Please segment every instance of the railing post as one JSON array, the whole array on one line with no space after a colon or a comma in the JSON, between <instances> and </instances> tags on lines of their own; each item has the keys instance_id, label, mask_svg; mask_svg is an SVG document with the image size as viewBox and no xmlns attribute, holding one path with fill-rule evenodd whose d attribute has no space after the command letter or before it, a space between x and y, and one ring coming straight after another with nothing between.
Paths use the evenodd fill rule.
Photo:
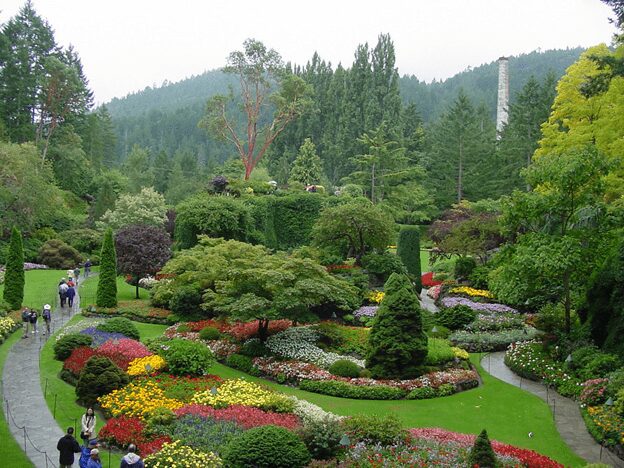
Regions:
<instances>
[{"instance_id":1,"label":"railing post","mask_svg":"<svg viewBox=\"0 0 624 468\"><path fill-rule=\"evenodd\" d=\"M21 429L23 429L24 447L24 452L27 453L26 438L26 428L25 426Z\"/></svg>"},{"instance_id":2,"label":"railing post","mask_svg":"<svg viewBox=\"0 0 624 468\"><path fill-rule=\"evenodd\" d=\"M44 395L44 399L45 399L47 395L48 380L47 376L45 382Z\"/></svg>"},{"instance_id":3,"label":"railing post","mask_svg":"<svg viewBox=\"0 0 624 468\"><path fill-rule=\"evenodd\" d=\"M56 413L57 399L57 395L55 392L54 398L53 415L54 418L56 418Z\"/></svg>"}]
</instances>

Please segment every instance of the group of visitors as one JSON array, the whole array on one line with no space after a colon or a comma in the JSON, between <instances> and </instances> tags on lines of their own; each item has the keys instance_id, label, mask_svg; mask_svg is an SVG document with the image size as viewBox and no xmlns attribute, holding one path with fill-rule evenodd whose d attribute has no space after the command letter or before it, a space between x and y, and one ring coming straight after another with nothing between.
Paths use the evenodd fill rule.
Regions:
<instances>
[{"instance_id":1,"label":"group of visitors","mask_svg":"<svg viewBox=\"0 0 624 468\"><path fill-rule=\"evenodd\" d=\"M59 452L59 463L61 468L72 466L75 460L75 454L80 453L79 464L79 468L102 468L102 463L99 454L99 444L95 436L96 417L92 407L88 407L81 419L81 431L80 436L83 441L83 446L81 447L73 435L74 431L74 427L69 427L66 434L57 442L57 449ZM136 454L136 447L133 443L128 446L128 453L121 459L120 468L144 468L144 464L140 456Z\"/></svg>"},{"instance_id":2,"label":"group of visitors","mask_svg":"<svg viewBox=\"0 0 624 468\"><path fill-rule=\"evenodd\" d=\"M24 333L22 338L28 338L29 334L29 327L32 335L39 333L37 326L38 319L39 315L36 309L30 309L25 307L22 311L22 319L24 327ZM43 330L43 335L51 333L50 327L51 319L51 307L49 304L45 304L42 311L41 316L43 319L46 327L44 331Z\"/></svg>"},{"instance_id":3,"label":"group of visitors","mask_svg":"<svg viewBox=\"0 0 624 468\"><path fill-rule=\"evenodd\" d=\"M73 304L76 294L77 280L75 280L73 270L71 275L69 275L71 270L68 270L68 278L62 278L58 285L58 290L61 308L65 307L66 302L69 308L73 308ZM75 269L77 270L79 276L79 269Z\"/></svg>"}]
</instances>

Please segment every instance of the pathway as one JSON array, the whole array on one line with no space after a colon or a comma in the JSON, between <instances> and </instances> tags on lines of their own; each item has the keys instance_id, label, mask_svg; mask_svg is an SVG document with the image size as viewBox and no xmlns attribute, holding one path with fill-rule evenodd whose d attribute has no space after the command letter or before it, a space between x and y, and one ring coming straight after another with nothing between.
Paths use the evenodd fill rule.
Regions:
<instances>
[{"instance_id":1,"label":"pathway","mask_svg":"<svg viewBox=\"0 0 624 468\"><path fill-rule=\"evenodd\" d=\"M438 312L438 308L435 304L432 298L431 298L427 295L428 289L423 288L421 292L420 298L421 300L421 306L425 309L433 313L434 313Z\"/></svg>"},{"instance_id":2,"label":"pathway","mask_svg":"<svg viewBox=\"0 0 624 468\"><path fill-rule=\"evenodd\" d=\"M510 370L504 363L505 352L495 352L484 357L481 362L482 367L493 376L507 383L511 384L536 395L548 404L554 414L555 424L561 436L571 449L579 456L591 463L605 463L619 468L624 466L624 462L607 449L603 449L592 437L587 430L577 402L562 396L542 383L535 382L522 378Z\"/></svg>"},{"instance_id":3,"label":"pathway","mask_svg":"<svg viewBox=\"0 0 624 468\"><path fill-rule=\"evenodd\" d=\"M38 334L29 333L28 338L21 339L12 346L5 364L2 381L5 415L11 432L35 467L56 467L58 463L58 452L56 448L59 438L64 435L66 428L59 427L47 405L41 388L39 363L40 351L50 335L44 335L45 323L40 317L37 324ZM51 330L52 334L64 326L73 315L80 310L80 300L77 293L72 311L67 307L61 309L59 304L55 304L55 309L52 314ZM14 333L23 334L22 329Z\"/></svg>"}]
</instances>

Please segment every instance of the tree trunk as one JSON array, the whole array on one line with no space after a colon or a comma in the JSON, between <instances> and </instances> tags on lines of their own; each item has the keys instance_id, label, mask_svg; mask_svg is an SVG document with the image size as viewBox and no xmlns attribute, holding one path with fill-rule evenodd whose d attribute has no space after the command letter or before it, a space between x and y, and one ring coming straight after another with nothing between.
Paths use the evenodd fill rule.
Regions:
<instances>
[{"instance_id":1,"label":"tree trunk","mask_svg":"<svg viewBox=\"0 0 624 468\"><path fill-rule=\"evenodd\" d=\"M136 290L136 299L139 299L140 298L139 293L139 285L138 280L139 280L137 277Z\"/></svg>"},{"instance_id":2,"label":"tree trunk","mask_svg":"<svg viewBox=\"0 0 624 468\"><path fill-rule=\"evenodd\" d=\"M459 160L458 183L458 196L457 203L461 203L462 198L463 194L462 189L463 164L463 139L464 138L460 137L459 146Z\"/></svg>"},{"instance_id":3,"label":"tree trunk","mask_svg":"<svg viewBox=\"0 0 624 468\"><path fill-rule=\"evenodd\" d=\"M371 188L371 201L374 205L375 203L375 163L373 163L372 168Z\"/></svg>"},{"instance_id":4,"label":"tree trunk","mask_svg":"<svg viewBox=\"0 0 624 468\"><path fill-rule=\"evenodd\" d=\"M566 272L563 279L564 290L564 294L565 300L564 298L565 316L565 331L566 335L569 335L571 331L571 309L570 286L570 273Z\"/></svg>"},{"instance_id":5,"label":"tree trunk","mask_svg":"<svg viewBox=\"0 0 624 468\"><path fill-rule=\"evenodd\" d=\"M268 336L268 330L269 320L267 319L258 319L258 332L259 338L261 342L265 342Z\"/></svg>"},{"instance_id":6,"label":"tree trunk","mask_svg":"<svg viewBox=\"0 0 624 468\"><path fill-rule=\"evenodd\" d=\"M245 175L244 180L249 180L251 174L253 169L253 163L250 161L243 160L243 161L245 168Z\"/></svg>"}]
</instances>

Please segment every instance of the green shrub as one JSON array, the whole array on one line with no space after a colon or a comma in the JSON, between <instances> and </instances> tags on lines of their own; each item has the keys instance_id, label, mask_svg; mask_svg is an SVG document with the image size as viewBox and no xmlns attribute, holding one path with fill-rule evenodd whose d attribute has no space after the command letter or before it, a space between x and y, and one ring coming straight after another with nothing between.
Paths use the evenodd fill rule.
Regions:
<instances>
[{"instance_id":1,"label":"green shrub","mask_svg":"<svg viewBox=\"0 0 624 468\"><path fill-rule=\"evenodd\" d=\"M444 339L433 338L429 338L428 343L428 353L425 361L425 365L438 366L454 360L455 356L448 341Z\"/></svg>"},{"instance_id":2,"label":"green shrub","mask_svg":"<svg viewBox=\"0 0 624 468\"><path fill-rule=\"evenodd\" d=\"M101 257L100 270L96 295L96 305L99 307L117 307L117 285L116 281L117 273L115 247L113 239L112 229L109 228L105 234L102 246Z\"/></svg>"},{"instance_id":3,"label":"green shrub","mask_svg":"<svg viewBox=\"0 0 624 468\"><path fill-rule=\"evenodd\" d=\"M176 328L176 332L179 333L187 333L191 331L192 330L190 326L187 324L185 323L180 325Z\"/></svg>"},{"instance_id":4,"label":"green shrub","mask_svg":"<svg viewBox=\"0 0 624 468\"><path fill-rule=\"evenodd\" d=\"M561 330L565 329L565 309L563 304L559 303L547 303L540 308L535 324L538 329L550 334L555 334ZM579 319L576 311L572 310L571 313L571 323L573 327L577 326L579 323Z\"/></svg>"},{"instance_id":5,"label":"green shrub","mask_svg":"<svg viewBox=\"0 0 624 468\"><path fill-rule=\"evenodd\" d=\"M325 418L321 420L312 420L303 427L299 434L311 454L313 459L318 460L327 460L335 457L341 452L343 448L340 443L344 432L340 422L332 418Z\"/></svg>"},{"instance_id":6,"label":"green shrub","mask_svg":"<svg viewBox=\"0 0 624 468\"><path fill-rule=\"evenodd\" d=\"M449 396L455 393L456 389L454 385L450 383L447 383L440 385L437 390L438 396L441 397Z\"/></svg>"},{"instance_id":7,"label":"green shrub","mask_svg":"<svg viewBox=\"0 0 624 468\"><path fill-rule=\"evenodd\" d=\"M617 356L611 354L599 353L592 358L580 369L578 373L581 380L586 380L604 377L618 368L622 364Z\"/></svg>"},{"instance_id":8,"label":"green shrub","mask_svg":"<svg viewBox=\"0 0 624 468\"><path fill-rule=\"evenodd\" d=\"M490 271L490 266L485 265L475 267L468 277L472 287L478 289L488 289L488 278Z\"/></svg>"},{"instance_id":9,"label":"green shrub","mask_svg":"<svg viewBox=\"0 0 624 468\"><path fill-rule=\"evenodd\" d=\"M199 331L199 339L209 341L213 340L217 340L221 338L221 334L217 328L209 326L208 326Z\"/></svg>"},{"instance_id":10,"label":"green shrub","mask_svg":"<svg viewBox=\"0 0 624 468\"><path fill-rule=\"evenodd\" d=\"M252 368L253 368L253 364L252 359L248 356L243 355L239 354L231 354L226 360L226 364L230 367L249 373Z\"/></svg>"},{"instance_id":11,"label":"green shrub","mask_svg":"<svg viewBox=\"0 0 624 468\"><path fill-rule=\"evenodd\" d=\"M334 380L327 380L323 381L313 380L302 380L299 385L300 389L312 392L345 398L377 400L385 400L400 399L405 396L405 391L399 388L382 385L366 386L353 385L345 382Z\"/></svg>"},{"instance_id":12,"label":"green shrub","mask_svg":"<svg viewBox=\"0 0 624 468\"><path fill-rule=\"evenodd\" d=\"M613 408L619 416L624 416L624 388L617 391L616 395L616 399L615 399Z\"/></svg>"},{"instance_id":13,"label":"green shrub","mask_svg":"<svg viewBox=\"0 0 624 468\"><path fill-rule=\"evenodd\" d=\"M349 360L344 359L342 360L338 360L331 365L328 370L334 375L342 377L354 378L359 377L360 373L360 367L356 364Z\"/></svg>"},{"instance_id":14,"label":"green shrub","mask_svg":"<svg viewBox=\"0 0 624 468\"><path fill-rule=\"evenodd\" d=\"M24 262L24 252L21 232L14 226L12 230L6 262L6 267L4 279L3 300L10 305L12 309L16 310L20 308L22 304L24 293L25 275L23 266Z\"/></svg>"},{"instance_id":15,"label":"green shrub","mask_svg":"<svg viewBox=\"0 0 624 468\"><path fill-rule=\"evenodd\" d=\"M85 228L80 229L73 229L59 233L59 238L82 254L89 254L93 252L100 252L102 241L102 234L96 230Z\"/></svg>"},{"instance_id":16,"label":"green shrub","mask_svg":"<svg viewBox=\"0 0 624 468\"><path fill-rule=\"evenodd\" d=\"M477 466L486 468L495 468L499 466L498 460L493 450L486 431L484 428L483 430L476 439L469 456L469 466Z\"/></svg>"},{"instance_id":17,"label":"green shrub","mask_svg":"<svg viewBox=\"0 0 624 468\"><path fill-rule=\"evenodd\" d=\"M392 273L403 274L407 274L407 269L398 256L388 252L381 253L383 254L373 253L366 254L362 257L361 262L363 267L373 279L373 284L380 285L386 282Z\"/></svg>"},{"instance_id":18,"label":"green shrub","mask_svg":"<svg viewBox=\"0 0 624 468\"><path fill-rule=\"evenodd\" d=\"M624 388L624 367L622 367L610 373L608 377L609 379L606 390L607 395L615 399L617 393L620 389Z\"/></svg>"},{"instance_id":19,"label":"green shrub","mask_svg":"<svg viewBox=\"0 0 624 468\"><path fill-rule=\"evenodd\" d=\"M438 392L432 387L425 386L423 387L417 388L409 392L406 398L411 400L428 399L434 398L438 396Z\"/></svg>"},{"instance_id":20,"label":"green shrub","mask_svg":"<svg viewBox=\"0 0 624 468\"><path fill-rule=\"evenodd\" d=\"M254 338L248 340L242 345L240 350L240 354L251 357L260 357L270 355L271 353L264 343L258 339Z\"/></svg>"},{"instance_id":21,"label":"green shrub","mask_svg":"<svg viewBox=\"0 0 624 468\"><path fill-rule=\"evenodd\" d=\"M575 350L571 353L572 360L570 365L574 369L580 369L586 366L593 357L600 352L596 346L592 345L586 345L588 346L583 346Z\"/></svg>"},{"instance_id":22,"label":"green shrub","mask_svg":"<svg viewBox=\"0 0 624 468\"><path fill-rule=\"evenodd\" d=\"M103 323L99 324L96 328L101 331L108 332L120 333L132 339L136 340L140 340L140 335L138 330L136 326L133 322L126 318L122 317L115 317L110 319Z\"/></svg>"},{"instance_id":23,"label":"green shrub","mask_svg":"<svg viewBox=\"0 0 624 468\"><path fill-rule=\"evenodd\" d=\"M458 330L463 328L470 323L476 318L476 312L469 307L464 305L459 305L449 308L442 308L434 315L437 323L446 327L451 330Z\"/></svg>"},{"instance_id":24,"label":"green shrub","mask_svg":"<svg viewBox=\"0 0 624 468\"><path fill-rule=\"evenodd\" d=\"M384 446L393 445L403 441L406 436L406 432L402 427L401 423L395 415L382 417L373 415L356 415L343 420L343 427L353 443L361 441L370 444L380 444Z\"/></svg>"},{"instance_id":25,"label":"green shrub","mask_svg":"<svg viewBox=\"0 0 624 468\"><path fill-rule=\"evenodd\" d=\"M377 312L369 337L369 347L366 366L376 378L406 379L418 376L427 354L427 336L423 333L420 303L407 276L393 273L385 284L386 295Z\"/></svg>"},{"instance_id":26,"label":"green shrub","mask_svg":"<svg viewBox=\"0 0 624 468\"><path fill-rule=\"evenodd\" d=\"M176 419L175 415L172 410L164 407L159 407L151 411L148 418L145 423L145 429L148 434L159 434L167 428L173 424Z\"/></svg>"},{"instance_id":27,"label":"green shrub","mask_svg":"<svg viewBox=\"0 0 624 468\"><path fill-rule=\"evenodd\" d=\"M61 269L75 268L77 266L83 261L81 254L75 249L61 240L59 239L51 239L44 243L39 252L38 258L40 262L52 268Z\"/></svg>"},{"instance_id":28,"label":"green shrub","mask_svg":"<svg viewBox=\"0 0 624 468\"><path fill-rule=\"evenodd\" d=\"M428 333L427 333L430 338L437 338L444 339L448 338L451 334L451 330L444 326L439 324L432 324L432 325L429 329ZM435 331L433 331L434 329L435 327Z\"/></svg>"},{"instance_id":29,"label":"green shrub","mask_svg":"<svg viewBox=\"0 0 624 468\"><path fill-rule=\"evenodd\" d=\"M169 307L172 312L182 317L194 316L202 313L201 307L202 301L201 291L198 285L187 285L175 289L169 303Z\"/></svg>"},{"instance_id":30,"label":"green shrub","mask_svg":"<svg viewBox=\"0 0 624 468\"><path fill-rule=\"evenodd\" d=\"M269 425L250 429L228 443L223 452L222 457L225 466L236 468L244 468L252 466L259 468L296 468L306 466L310 460L310 454L304 443L293 432L281 427Z\"/></svg>"},{"instance_id":31,"label":"green shrub","mask_svg":"<svg viewBox=\"0 0 624 468\"><path fill-rule=\"evenodd\" d=\"M461 256L456 259L454 267L454 276L458 281L467 280L476 267L476 262L474 258L465 256Z\"/></svg>"},{"instance_id":32,"label":"green shrub","mask_svg":"<svg viewBox=\"0 0 624 468\"><path fill-rule=\"evenodd\" d=\"M422 290L421 277L422 273L421 269L420 250L420 226L402 226L397 241L397 255L402 261L411 277L416 283L415 287L418 293Z\"/></svg>"},{"instance_id":33,"label":"green shrub","mask_svg":"<svg viewBox=\"0 0 624 468\"><path fill-rule=\"evenodd\" d=\"M116 366L109 358L94 356L88 360L85 366L81 372L75 389L78 400L88 405L92 405L96 403L98 398L113 391L125 385L129 382L129 378L127 374Z\"/></svg>"},{"instance_id":34,"label":"green shrub","mask_svg":"<svg viewBox=\"0 0 624 468\"><path fill-rule=\"evenodd\" d=\"M204 375L215 362L213 354L204 344L181 339L175 339L167 342L167 349L161 349L160 353L168 364L169 372L173 375L181 376L188 375Z\"/></svg>"},{"instance_id":35,"label":"green shrub","mask_svg":"<svg viewBox=\"0 0 624 468\"><path fill-rule=\"evenodd\" d=\"M69 334L64 336L55 343L53 348L55 359L62 361L66 360L71 354L74 349L83 346L90 346L92 343L92 337L84 334L75 333L77 334Z\"/></svg>"}]
</instances>

